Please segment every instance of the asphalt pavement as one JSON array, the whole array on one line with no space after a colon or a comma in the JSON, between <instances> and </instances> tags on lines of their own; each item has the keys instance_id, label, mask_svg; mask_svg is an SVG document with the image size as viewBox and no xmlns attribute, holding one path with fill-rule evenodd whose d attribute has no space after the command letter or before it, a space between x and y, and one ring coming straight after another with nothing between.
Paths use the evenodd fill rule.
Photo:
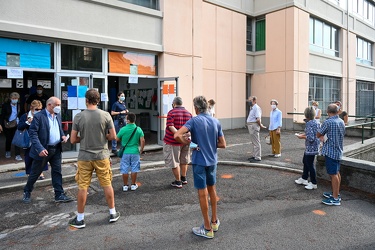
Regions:
<instances>
[{"instance_id":1,"label":"asphalt pavement","mask_svg":"<svg viewBox=\"0 0 375 250\"><path fill-rule=\"evenodd\" d=\"M214 239L210 240L198 237L191 233L191 228L201 224L202 220L196 191L193 186L191 170L188 171L188 184L177 190L169 185L173 180L171 169L164 168L162 151L152 148L142 156L142 170L138 175L139 190L122 192L122 178L118 171L119 165L117 157L113 157L113 186L115 190L116 209L121 212L121 218L116 223L108 224L108 211L102 190L94 177L89 190L85 216L86 228L79 230L72 229L67 224L68 220L73 217L76 210L76 202L61 204L54 204L49 170L46 174L46 180L40 181L31 195L32 201L29 205L21 202L23 186L27 180L21 165L0 166L0 212L3 216L0 225L0 249L66 249L70 248L89 249L278 249L375 249L375 200L373 195L346 187L341 187L342 206L327 206L321 203L323 191L330 191L330 183L324 180L318 180L318 190L306 190L301 186L295 184L294 180L301 176L304 142L294 135L295 131L281 131L282 153L281 158L270 158L270 146L264 143L265 130L261 131L262 141L262 161L256 164L247 162L251 152L248 134L246 128L224 131L227 142L227 149L219 149L218 181L217 186L219 201L218 209L221 226ZM63 165L64 187L69 196L76 197L77 187L74 181L75 159L66 159ZM361 141L361 138L345 137L344 145L351 145Z\"/></svg>"}]
</instances>

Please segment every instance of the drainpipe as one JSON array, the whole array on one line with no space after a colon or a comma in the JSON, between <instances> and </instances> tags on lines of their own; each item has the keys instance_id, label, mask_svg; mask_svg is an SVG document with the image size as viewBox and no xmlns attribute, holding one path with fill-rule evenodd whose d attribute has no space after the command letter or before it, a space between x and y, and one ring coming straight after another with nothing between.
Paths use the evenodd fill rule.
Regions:
<instances>
[{"instance_id":1,"label":"drainpipe","mask_svg":"<svg viewBox=\"0 0 375 250\"><path fill-rule=\"evenodd\" d=\"M346 1L347 15L347 48L347 61L346 59L347 63L347 95L346 102L348 113L349 115L349 0Z\"/></svg>"}]
</instances>

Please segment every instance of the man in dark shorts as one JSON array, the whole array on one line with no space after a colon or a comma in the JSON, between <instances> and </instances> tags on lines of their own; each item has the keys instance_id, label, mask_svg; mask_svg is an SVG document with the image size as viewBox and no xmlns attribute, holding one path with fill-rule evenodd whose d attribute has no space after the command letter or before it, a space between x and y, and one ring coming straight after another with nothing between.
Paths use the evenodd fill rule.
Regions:
<instances>
[{"instance_id":1,"label":"man in dark shorts","mask_svg":"<svg viewBox=\"0 0 375 250\"><path fill-rule=\"evenodd\" d=\"M217 148L226 148L226 143L221 125L217 119L208 114L207 110L208 104L205 97L201 96L198 96L193 99L194 108L197 115L191 119L174 134L174 138L185 145L190 143L189 135L191 134L191 140L199 146L192 152L192 164L194 181L194 185L198 192L200 206L204 221L202 226L192 228L193 234L210 239L214 237L214 232L218 231L220 223L217 214L216 178L217 160ZM209 214L208 196L210 197L211 209L211 220Z\"/></svg>"},{"instance_id":2,"label":"man in dark shorts","mask_svg":"<svg viewBox=\"0 0 375 250\"><path fill-rule=\"evenodd\" d=\"M321 154L325 156L325 163L327 171L331 178L332 192L324 192L323 195L326 199L322 200L322 203L329 205L341 205L341 198L339 194L340 185L341 181L340 168L340 161L342 157L343 153L343 140L345 132L345 126L344 121L339 118L338 113L339 107L335 104L330 104L327 109L327 113L329 117L325 120L320 128L317 133L317 137L324 141L322 150Z\"/></svg>"}]
</instances>

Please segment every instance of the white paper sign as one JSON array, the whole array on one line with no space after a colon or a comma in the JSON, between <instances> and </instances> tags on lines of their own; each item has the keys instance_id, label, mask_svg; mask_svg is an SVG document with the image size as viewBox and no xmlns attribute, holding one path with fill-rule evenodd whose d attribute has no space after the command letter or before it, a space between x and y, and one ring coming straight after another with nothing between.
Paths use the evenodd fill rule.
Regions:
<instances>
[{"instance_id":1,"label":"white paper sign","mask_svg":"<svg viewBox=\"0 0 375 250\"><path fill-rule=\"evenodd\" d=\"M12 69L7 69L7 78L13 78L18 79L23 78L23 71L22 69L10 68Z\"/></svg>"},{"instance_id":2,"label":"white paper sign","mask_svg":"<svg viewBox=\"0 0 375 250\"><path fill-rule=\"evenodd\" d=\"M128 79L129 84L138 84L138 77L136 76L129 76L129 81Z\"/></svg>"},{"instance_id":3,"label":"white paper sign","mask_svg":"<svg viewBox=\"0 0 375 250\"><path fill-rule=\"evenodd\" d=\"M109 101L107 93L101 93L101 101Z\"/></svg>"}]
</instances>

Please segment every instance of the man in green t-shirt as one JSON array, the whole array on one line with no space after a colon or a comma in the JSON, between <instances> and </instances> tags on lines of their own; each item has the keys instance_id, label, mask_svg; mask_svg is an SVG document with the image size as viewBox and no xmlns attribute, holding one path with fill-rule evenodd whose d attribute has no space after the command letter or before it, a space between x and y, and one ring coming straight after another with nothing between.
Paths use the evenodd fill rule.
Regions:
<instances>
[{"instance_id":1,"label":"man in green t-shirt","mask_svg":"<svg viewBox=\"0 0 375 250\"><path fill-rule=\"evenodd\" d=\"M120 213L115 210L114 191L112 185L112 172L110 164L110 155L108 147L108 141L116 139L116 133L112 119L109 113L97 108L97 106L100 101L100 93L95 89L89 89L85 95L87 109L79 113L74 117L70 140L72 144L80 143L80 147L77 164L78 168L75 178L78 185L77 208L78 212L76 217L69 221L69 225L76 228L85 228L84 217L84 212L87 196L87 190L90 185L93 171L95 170L97 178L104 190L105 197L108 205L110 214L109 219L110 223L115 222L119 219Z\"/></svg>"},{"instance_id":2,"label":"man in green t-shirt","mask_svg":"<svg viewBox=\"0 0 375 250\"><path fill-rule=\"evenodd\" d=\"M131 172L131 185L130 190L135 191L138 187L136 182L137 174L140 170L140 156L143 152L145 143L144 134L141 128L135 125L136 115L130 112L127 115L126 120L127 126L122 127L117 135L117 141L121 141L121 145L124 146L126 145L120 164L120 173L122 174L124 183L123 188L124 193L129 190L128 183L129 172Z\"/></svg>"}]
</instances>

